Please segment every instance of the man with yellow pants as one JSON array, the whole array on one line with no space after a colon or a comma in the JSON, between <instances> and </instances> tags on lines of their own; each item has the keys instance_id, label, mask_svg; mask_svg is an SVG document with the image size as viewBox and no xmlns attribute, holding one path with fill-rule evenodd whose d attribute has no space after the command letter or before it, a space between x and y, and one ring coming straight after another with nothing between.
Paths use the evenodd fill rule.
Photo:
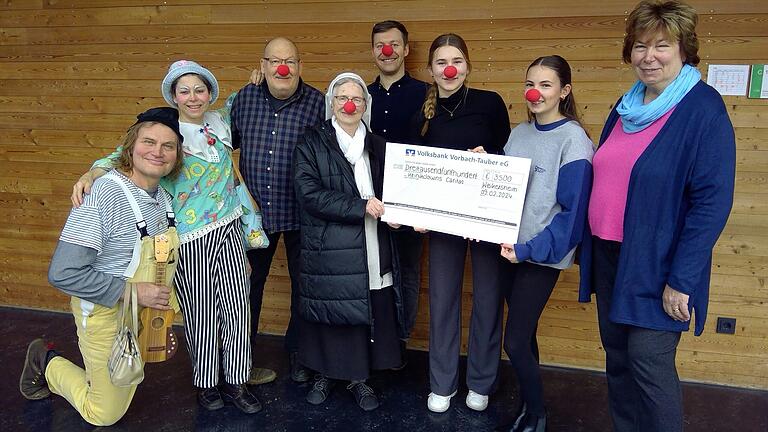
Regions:
<instances>
[{"instance_id":1,"label":"man with yellow pants","mask_svg":"<svg viewBox=\"0 0 768 432\"><path fill-rule=\"evenodd\" d=\"M168 193L158 185L161 177L179 175L183 155L181 147L183 139L179 131L177 110L170 108L153 108L139 115L136 122L122 139L123 150L114 170L97 181L81 206L72 210L64 227L49 269L49 282L71 297L71 308L77 328L78 342L85 366L85 371L58 354L50 343L38 338L29 345L20 383L21 394L29 400L43 399L54 393L66 398L86 421L96 426L108 426L118 421L126 413L137 386L117 387L111 383L107 365L113 343L118 332L121 300L126 289L136 288L139 306L163 310L178 309L171 288L178 247ZM172 249L163 283L144 282L157 265L144 250L154 244L147 238L164 232L169 239Z\"/></svg>"}]
</instances>

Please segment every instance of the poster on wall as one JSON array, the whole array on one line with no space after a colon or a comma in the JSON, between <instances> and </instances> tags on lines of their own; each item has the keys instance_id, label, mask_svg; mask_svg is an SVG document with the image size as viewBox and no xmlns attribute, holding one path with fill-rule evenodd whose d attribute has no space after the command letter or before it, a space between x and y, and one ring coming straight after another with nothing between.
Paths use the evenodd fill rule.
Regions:
<instances>
[{"instance_id":1,"label":"poster on wall","mask_svg":"<svg viewBox=\"0 0 768 432\"><path fill-rule=\"evenodd\" d=\"M768 70L768 64L756 64L752 66L752 71L750 79L748 98L768 99L768 79L764 78Z\"/></svg>"},{"instance_id":2,"label":"poster on wall","mask_svg":"<svg viewBox=\"0 0 768 432\"><path fill-rule=\"evenodd\" d=\"M750 65L723 65L712 64L708 65L707 84L713 87L723 96L744 96L747 92L747 86L749 78Z\"/></svg>"}]
</instances>

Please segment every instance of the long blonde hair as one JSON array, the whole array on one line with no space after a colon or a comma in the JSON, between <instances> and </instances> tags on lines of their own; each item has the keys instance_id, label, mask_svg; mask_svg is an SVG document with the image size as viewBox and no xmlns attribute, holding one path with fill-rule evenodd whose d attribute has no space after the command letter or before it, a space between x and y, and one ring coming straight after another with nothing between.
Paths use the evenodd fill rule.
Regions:
<instances>
[{"instance_id":1,"label":"long blonde hair","mask_svg":"<svg viewBox=\"0 0 768 432\"><path fill-rule=\"evenodd\" d=\"M464 57L467 63L468 71L471 71L471 62L468 53L468 49L466 43L461 36L453 33L447 33L439 36L433 41L430 47L427 65L430 68L436 51L436 50L444 46L451 46L458 49ZM422 137L426 135L429 125L429 121L435 116L438 96L438 90L436 82L433 81L428 90L426 96L422 109L425 120L420 133ZM467 81L465 79L465 86Z\"/></svg>"}]
</instances>

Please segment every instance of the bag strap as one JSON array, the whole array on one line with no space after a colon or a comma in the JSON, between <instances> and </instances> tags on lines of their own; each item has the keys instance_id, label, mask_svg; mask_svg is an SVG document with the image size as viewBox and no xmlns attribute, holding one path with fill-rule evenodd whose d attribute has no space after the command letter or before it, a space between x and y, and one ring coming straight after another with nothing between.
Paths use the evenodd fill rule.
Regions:
<instances>
[{"instance_id":1,"label":"bag strap","mask_svg":"<svg viewBox=\"0 0 768 432\"><path fill-rule=\"evenodd\" d=\"M126 315L128 314L129 304L131 309L131 323L130 321L131 330L134 335L138 336L138 312L137 289L135 284L128 282L124 291L123 300L123 304L119 320L118 321L120 324L119 329L123 328L126 324Z\"/></svg>"},{"instance_id":2,"label":"bag strap","mask_svg":"<svg viewBox=\"0 0 768 432\"><path fill-rule=\"evenodd\" d=\"M138 337L138 312L137 289L134 283L130 284L131 289L131 293L132 323L132 329L134 337Z\"/></svg>"},{"instance_id":3,"label":"bag strap","mask_svg":"<svg viewBox=\"0 0 768 432\"><path fill-rule=\"evenodd\" d=\"M118 329L122 329L125 325L125 319L128 312L128 307L131 299L130 295L130 291L132 291L133 287L133 283L127 282L124 290L123 299L123 305L121 310L119 319L118 321L119 325Z\"/></svg>"},{"instance_id":4,"label":"bag strap","mask_svg":"<svg viewBox=\"0 0 768 432\"><path fill-rule=\"evenodd\" d=\"M253 206L255 211L261 211L259 206L254 199L252 195L248 189L244 179L239 169L239 164L234 163L233 159L233 168L235 172L237 178L240 184L240 187L244 188Z\"/></svg>"}]
</instances>

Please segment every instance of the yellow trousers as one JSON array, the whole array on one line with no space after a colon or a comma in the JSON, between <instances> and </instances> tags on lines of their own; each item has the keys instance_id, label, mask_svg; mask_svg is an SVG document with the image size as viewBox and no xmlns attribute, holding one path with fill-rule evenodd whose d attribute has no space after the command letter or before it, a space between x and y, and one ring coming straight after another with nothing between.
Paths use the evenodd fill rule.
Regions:
<instances>
[{"instance_id":1,"label":"yellow trousers","mask_svg":"<svg viewBox=\"0 0 768 432\"><path fill-rule=\"evenodd\" d=\"M81 415L86 422L97 426L109 426L120 420L127 411L136 390L136 386L124 387L116 387L111 383L107 366L108 360L118 329L119 310L122 306L121 302L110 309L72 296L71 308L77 326L78 344L85 366L84 370L61 356L54 357L45 369L45 378L51 391L65 398Z\"/></svg>"}]
</instances>

